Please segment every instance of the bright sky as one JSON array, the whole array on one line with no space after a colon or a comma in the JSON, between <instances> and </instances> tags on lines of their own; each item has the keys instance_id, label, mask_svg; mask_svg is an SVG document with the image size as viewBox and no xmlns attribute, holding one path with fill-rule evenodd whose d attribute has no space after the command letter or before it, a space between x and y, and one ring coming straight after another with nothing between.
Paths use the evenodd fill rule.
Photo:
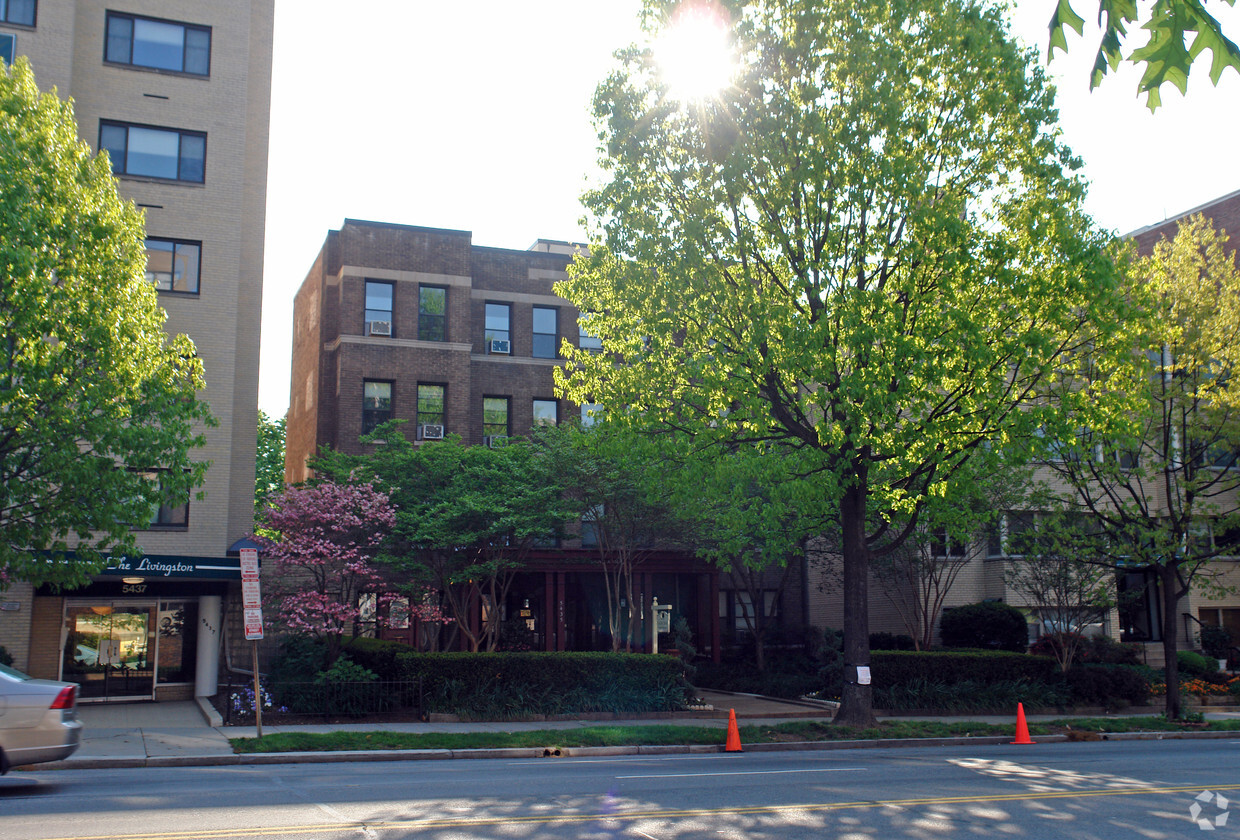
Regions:
<instances>
[{"instance_id":1,"label":"bright sky","mask_svg":"<svg viewBox=\"0 0 1240 840\"><path fill-rule=\"evenodd\" d=\"M344 14L339 3L325 0L277 0L276 8L259 406L270 416L281 417L288 406L293 298L328 233L349 218L473 231L476 245L523 249L538 239L584 240L579 197L595 166L597 141L589 119L590 96L611 65L611 52L637 39L636 0L353 0ZM1166 85L1161 108L1152 116L1135 94L1138 73L1125 66L1090 94L1087 81L1097 39L1087 28L1085 38L1071 37L1069 54L1059 53L1048 69L1059 86L1062 129L1092 184L1088 206L1100 225L1123 234L1240 189L1240 74L1229 71L1217 89L1208 82L1206 59L1194 70L1186 97ZM1014 33L1043 51L1054 0L1020 0L1011 18ZM1233 40L1240 36L1240 9L1211 3ZM1076 0L1075 6L1087 19L1095 0Z\"/></svg>"}]
</instances>

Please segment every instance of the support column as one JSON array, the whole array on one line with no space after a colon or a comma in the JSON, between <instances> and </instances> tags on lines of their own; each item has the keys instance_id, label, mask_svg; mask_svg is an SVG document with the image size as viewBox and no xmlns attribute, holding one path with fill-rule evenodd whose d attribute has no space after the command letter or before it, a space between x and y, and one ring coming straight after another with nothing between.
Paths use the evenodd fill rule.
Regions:
<instances>
[{"instance_id":1,"label":"support column","mask_svg":"<svg viewBox=\"0 0 1240 840\"><path fill-rule=\"evenodd\" d=\"M195 696L200 697L211 696L217 693L218 687L220 636L222 629L222 600L220 596L200 596L198 605L199 619L195 687Z\"/></svg>"}]
</instances>

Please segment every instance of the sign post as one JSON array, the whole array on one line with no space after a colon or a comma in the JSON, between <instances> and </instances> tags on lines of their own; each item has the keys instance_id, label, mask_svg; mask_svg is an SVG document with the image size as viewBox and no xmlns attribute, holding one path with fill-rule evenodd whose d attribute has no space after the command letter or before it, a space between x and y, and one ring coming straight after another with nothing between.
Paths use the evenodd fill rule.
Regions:
<instances>
[{"instance_id":1,"label":"sign post","mask_svg":"<svg viewBox=\"0 0 1240 840\"><path fill-rule=\"evenodd\" d=\"M259 579L258 552L253 548L244 548L240 550L245 639L252 641L252 665L254 685L254 702L257 738L262 738L262 699L259 670L258 643L263 637L263 626Z\"/></svg>"}]
</instances>

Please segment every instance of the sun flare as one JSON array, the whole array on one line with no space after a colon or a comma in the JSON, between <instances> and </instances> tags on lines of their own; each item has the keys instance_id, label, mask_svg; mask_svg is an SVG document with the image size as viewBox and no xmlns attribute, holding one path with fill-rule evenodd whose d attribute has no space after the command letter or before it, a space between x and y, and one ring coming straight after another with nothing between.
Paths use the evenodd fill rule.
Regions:
<instances>
[{"instance_id":1,"label":"sun flare","mask_svg":"<svg viewBox=\"0 0 1240 840\"><path fill-rule=\"evenodd\" d=\"M695 4L685 3L677 11L654 45L655 58L671 95L682 102L695 101L715 96L730 83L735 69L735 60L727 22L720 10L712 4Z\"/></svg>"}]
</instances>

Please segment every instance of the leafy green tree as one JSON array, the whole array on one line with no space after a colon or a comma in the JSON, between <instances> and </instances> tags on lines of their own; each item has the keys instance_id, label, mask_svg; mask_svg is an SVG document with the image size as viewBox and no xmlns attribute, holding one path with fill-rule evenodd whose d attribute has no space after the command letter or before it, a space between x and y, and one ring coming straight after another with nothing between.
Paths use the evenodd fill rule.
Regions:
<instances>
[{"instance_id":1,"label":"leafy green tree","mask_svg":"<svg viewBox=\"0 0 1240 840\"><path fill-rule=\"evenodd\" d=\"M201 430L214 422L196 391L204 386L203 369L187 336L168 337L154 287L146 278L143 221L133 203L119 199L106 154L96 157L78 135L71 104L39 91L27 62L21 58L0 79L0 316L3 320L0 359L0 563L14 578L68 585L83 583L103 565L107 553L135 550L133 526L148 523L154 506L184 502L202 481L208 464L191 459L191 451L205 442Z\"/></svg>"},{"instance_id":2,"label":"leafy green tree","mask_svg":"<svg viewBox=\"0 0 1240 840\"><path fill-rule=\"evenodd\" d=\"M1032 55L1013 46L999 12L964 0L771 1L729 4L738 65L733 83L715 99L683 105L672 98L648 47L622 52L622 66L598 87L594 103L606 180L583 199L599 224L589 257L577 262L557 290L587 314L605 353L564 348L569 360L556 379L569 399L602 403L619 422L661 423L707 441L781 445L800 450L807 461L804 505L834 511L842 553L846 676L839 722L867 726L872 719L871 687L859 683L857 667L868 666L868 575L872 556L896 550L917 526L920 512L969 463L997 471L1010 458L1025 458L1036 428L1067 429L1078 411L1103 424L1112 402L1067 393L1059 406L1038 399L1074 348L1122 346L1126 312L1107 242L1082 210L1083 183L1066 173L1077 164L1058 139L1052 95ZM647 25L656 30L673 4L647 0Z\"/></svg>"},{"instance_id":3,"label":"leafy green tree","mask_svg":"<svg viewBox=\"0 0 1240 840\"><path fill-rule=\"evenodd\" d=\"M396 509L392 535L378 559L407 580L406 589L420 595L429 586L443 598L445 611L471 650L494 650L499 641L501 609L516 573L525 567L530 551L540 542L557 536L566 517L560 503L562 487L548 459L523 439L513 439L500 447L464 446L456 435L442 442L416 444L405 439L400 430L401 420L382 425L362 440L375 446L369 454L357 456L324 451L311 465L316 472L342 482L375 481L388 495ZM471 616L480 609L484 619L476 626Z\"/></svg>"},{"instance_id":4,"label":"leafy green tree","mask_svg":"<svg viewBox=\"0 0 1240 840\"><path fill-rule=\"evenodd\" d=\"M1240 48L1225 35L1218 19L1207 10L1205 0L1156 0L1147 9L1133 0L1099 0L1098 19L1103 31L1091 77L1091 88L1099 85L1107 72L1114 69L1126 58L1144 68L1137 92L1146 94L1148 107L1153 111L1161 104L1160 89L1163 84L1172 83L1184 94L1192 64L1205 50L1212 53L1210 79L1216 85L1227 68L1240 72ZM1073 8L1070 0L1056 0L1056 8L1049 25L1051 56L1056 48L1067 51L1066 29L1071 28L1079 34L1083 34L1084 20ZM1124 42L1129 36L1129 28L1137 24L1149 35L1144 44L1124 54ZM1233 7L1236 0L1216 0L1212 8L1221 9L1221 2ZM1192 44L1186 44L1189 33L1193 33Z\"/></svg>"},{"instance_id":5,"label":"leafy green tree","mask_svg":"<svg viewBox=\"0 0 1240 840\"><path fill-rule=\"evenodd\" d=\"M966 567L983 559L989 538L1004 510L1019 508L1018 500L1028 478L1026 470L1013 469L987 474L973 472L980 462L972 462L952 478L942 494L928 499L919 516L917 526L900 548L874 559L873 572L885 598L895 607L917 650L927 650L932 647L940 616L958 576Z\"/></svg>"},{"instance_id":6,"label":"leafy green tree","mask_svg":"<svg viewBox=\"0 0 1240 840\"><path fill-rule=\"evenodd\" d=\"M286 416L275 420L259 409L258 416L255 503L255 512L256 518L261 515L268 502L269 497L284 490L285 486L284 476L285 458Z\"/></svg>"},{"instance_id":7,"label":"leafy green tree","mask_svg":"<svg viewBox=\"0 0 1240 840\"><path fill-rule=\"evenodd\" d=\"M564 519L581 517L584 528L593 532L607 600L609 632L613 651L632 651L638 641L637 634L645 621L652 620L636 588L635 574L654 552L684 547L686 524L677 509L668 503L669 470L674 468L663 441L602 417L590 428L571 423L537 430L535 442L548 454L552 470L562 484L566 506Z\"/></svg>"},{"instance_id":8,"label":"leafy green tree","mask_svg":"<svg viewBox=\"0 0 1240 840\"><path fill-rule=\"evenodd\" d=\"M1240 553L1240 468L1240 394L1233 384L1240 373L1240 347L1234 339L1240 327L1240 272L1226 236L1200 215L1181 221L1175 240L1159 242L1150 257L1138 261L1131 273L1129 294L1153 314L1145 341L1146 376L1130 387L1134 402L1130 425L1101 429L1083 426L1061 441L1046 463L1055 480L1047 483L1047 492L1066 510L1086 514L1104 537L1082 555L1127 571L1151 570L1157 581L1162 617L1161 635L1166 662L1166 714L1172 719L1181 713L1177 658L1181 601L1194 586L1209 587L1212 560ZM1064 389L1093 392L1111 360L1103 357L1080 367L1078 377L1062 381Z\"/></svg>"},{"instance_id":9,"label":"leafy green tree","mask_svg":"<svg viewBox=\"0 0 1240 840\"><path fill-rule=\"evenodd\" d=\"M1038 515L1030 528L1012 540L1010 553L1016 556L1006 566L1004 576L1008 588L1022 597L1026 604L1037 609L1044 625L1049 625L1049 647L1062 671L1067 672L1085 644L1084 631L1091 625L1102 622L1117 604L1114 572L1104 564L1088 561L1099 556L1105 538L1090 519L1073 512L1053 511Z\"/></svg>"},{"instance_id":10,"label":"leafy green tree","mask_svg":"<svg viewBox=\"0 0 1240 840\"><path fill-rule=\"evenodd\" d=\"M777 603L793 582L807 583L802 578L807 542L823 533L832 523L800 503L805 496L805 477L798 474L802 452L782 446L754 447L710 447L686 450L666 476L667 504L677 507L685 526L683 542L699 557L714 563L728 577L733 589L746 595L743 619L753 646L754 665L758 671L765 671L766 640L774 626L774 616L768 612L768 598Z\"/></svg>"}]
</instances>

